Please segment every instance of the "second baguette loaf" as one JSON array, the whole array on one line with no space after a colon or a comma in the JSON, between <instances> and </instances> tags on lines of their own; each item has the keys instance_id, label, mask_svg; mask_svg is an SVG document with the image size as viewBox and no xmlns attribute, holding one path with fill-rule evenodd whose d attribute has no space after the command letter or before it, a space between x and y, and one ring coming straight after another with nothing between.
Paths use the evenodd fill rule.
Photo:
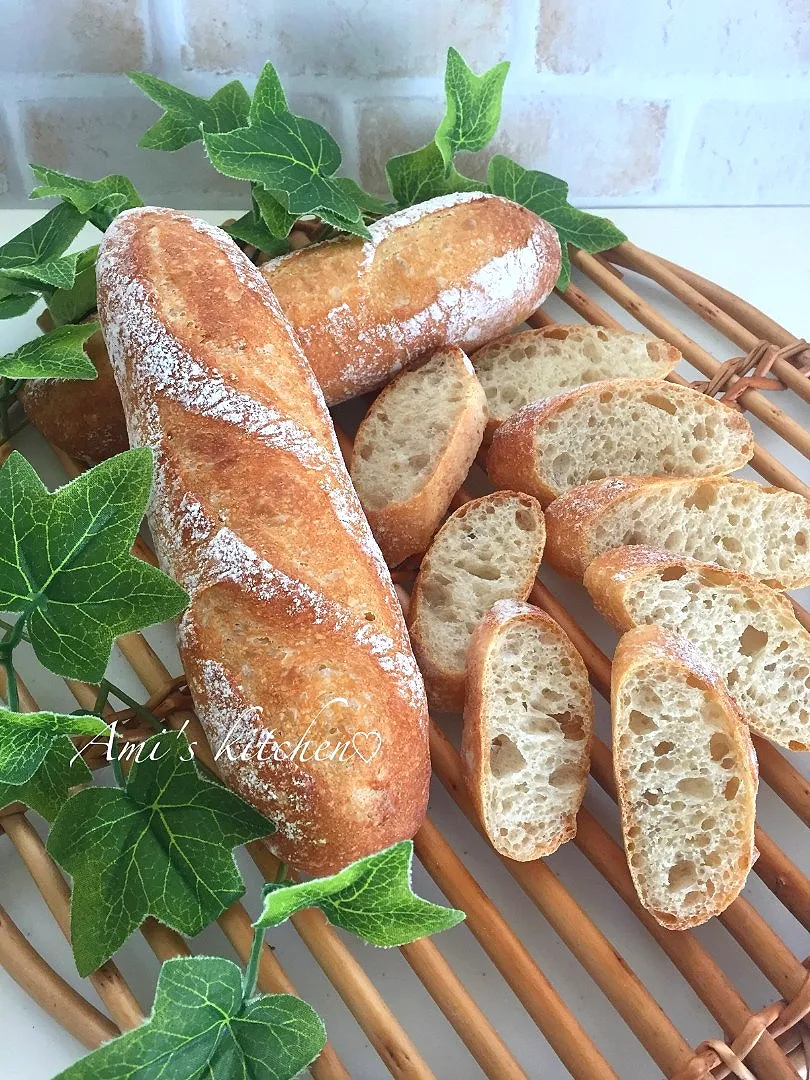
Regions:
<instances>
[{"instance_id":1,"label":"second baguette loaf","mask_svg":"<svg viewBox=\"0 0 810 1080\"><path fill-rule=\"evenodd\" d=\"M270 843L281 858L308 872L323 874L416 833L425 812L429 771L425 696L393 587L345 470L322 396L297 341L264 279L223 232L178 212L144 207L121 214L104 237L98 265L99 309L134 443L154 448L157 480L149 519L161 564L190 591L191 602L178 630L181 654L195 704L226 782L279 826Z\"/></svg>"},{"instance_id":2,"label":"second baguette loaf","mask_svg":"<svg viewBox=\"0 0 810 1080\"><path fill-rule=\"evenodd\" d=\"M265 264L261 269L298 337L329 405L379 387L410 362L444 345L480 345L520 323L541 304L556 282L560 265L560 243L552 226L521 205L485 193L473 192L441 197L382 218L371 227L372 239L367 242L348 236L311 246ZM97 362L101 378L95 383L32 379L25 388L32 420L64 451L81 460L98 460L128 445L123 411L104 355Z\"/></svg>"},{"instance_id":3,"label":"second baguette loaf","mask_svg":"<svg viewBox=\"0 0 810 1080\"><path fill-rule=\"evenodd\" d=\"M377 388L414 359L443 346L478 347L519 324L541 304L556 283L560 266L560 243L553 227L523 206L484 192L465 192L437 198L390 215L372 225L370 243L349 236L306 248L267 263L261 269L296 331L329 405Z\"/></svg>"}]
</instances>

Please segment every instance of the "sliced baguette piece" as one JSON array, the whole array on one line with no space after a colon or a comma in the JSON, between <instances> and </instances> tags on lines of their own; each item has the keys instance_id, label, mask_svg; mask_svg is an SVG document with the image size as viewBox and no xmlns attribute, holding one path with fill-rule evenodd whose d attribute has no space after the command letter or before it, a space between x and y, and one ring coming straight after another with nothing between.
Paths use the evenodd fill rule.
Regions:
<instances>
[{"instance_id":1,"label":"sliced baguette piece","mask_svg":"<svg viewBox=\"0 0 810 1080\"><path fill-rule=\"evenodd\" d=\"M794 751L810 751L810 635L799 622L788 599L746 575L660 550L641 546L616 548L596 558L585 571L584 582L598 610L621 632L640 625L656 625L665 630L680 633L698 648L726 683L726 687L753 731Z\"/></svg>"},{"instance_id":2,"label":"sliced baguette piece","mask_svg":"<svg viewBox=\"0 0 810 1080\"><path fill-rule=\"evenodd\" d=\"M531 861L550 854L576 834L576 815L586 790L593 725L593 701L586 665L561 627L545 613L526 603L502 599L489 610L473 632L468 654L462 749L468 787L485 830L496 852L517 861Z\"/></svg>"},{"instance_id":3,"label":"sliced baguette piece","mask_svg":"<svg viewBox=\"0 0 810 1080\"><path fill-rule=\"evenodd\" d=\"M662 547L668 551L744 572L773 587L791 589L810 584L810 501L796 493L732 478L680 479L628 478L599 480L571 490L552 503L546 512L548 561L561 573L581 579L588 564L603 552L619 546L640 545Z\"/></svg>"},{"instance_id":4,"label":"sliced baguette piece","mask_svg":"<svg viewBox=\"0 0 810 1080\"><path fill-rule=\"evenodd\" d=\"M422 367L401 373L374 401L356 433L350 473L373 533L389 566L396 566L408 556L426 551L456 492L461 487L480 447L486 420L486 398L467 357L459 347L449 347L434 353Z\"/></svg>"},{"instance_id":5,"label":"sliced baguette piece","mask_svg":"<svg viewBox=\"0 0 810 1080\"><path fill-rule=\"evenodd\" d=\"M492 485L528 492L546 505L573 487L610 476L707 476L727 473L742 467L753 455L754 437L748 421L737 411L693 389L659 380L613 379L590 384L529 405L510 416L495 432L487 459L487 469Z\"/></svg>"},{"instance_id":6,"label":"sliced baguette piece","mask_svg":"<svg viewBox=\"0 0 810 1080\"><path fill-rule=\"evenodd\" d=\"M754 832L758 770L749 732L720 678L685 639L652 627L639 627L622 636L613 661L611 687L614 767L628 864L640 901L662 926L679 931L699 924L720 913L739 895L755 857Z\"/></svg>"},{"instance_id":7,"label":"sliced baguette piece","mask_svg":"<svg viewBox=\"0 0 810 1080\"><path fill-rule=\"evenodd\" d=\"M525 494L501 490L467 503L456 511L441 528L423 560L414 587L407 620L415 655L423 675L431 706L441 711L460 711L464 704L466 657L472 633L487 611L500 599L525 600L533 584L543 553L546 532L540 503Z\"/></svg>"},{"instance_id":8,"label":"sliced baguette piece","mask_svg":"<svg viewBox=\"0 0 810 1080\"><path fill-rule=\"evenodd\" d=\"M553 325L502 337L471 354L471 361L486 394L489 412L487 439L491 436L498 424L519 409L531 403L592 382L616 378L665 378L681 359L681 353L667 342L644 333L608 329L587 324Z\"/></svg>"}]
</instances>

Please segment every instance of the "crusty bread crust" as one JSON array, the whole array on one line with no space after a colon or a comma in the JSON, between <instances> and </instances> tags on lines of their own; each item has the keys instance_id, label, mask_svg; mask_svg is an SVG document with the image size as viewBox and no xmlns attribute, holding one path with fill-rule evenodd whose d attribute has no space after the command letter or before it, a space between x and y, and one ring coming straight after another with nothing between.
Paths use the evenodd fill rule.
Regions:
<instances>
[{"instance_id":1,"label":"crusty bread crust","mask_svg":"<svg viewBox=\"0 0 810 1080\"><path fill-rule=\"evenodd\" d=\"M483 192L467 192L439 198L385 217L371 227L372 242L346 237L302 249L266 264L261 269L296 331L329 405L381 387L393 374L423 354L452 343L468 352L519 324L541 304L555 284L560 268L560 243L553 227L519 204Z\"/></svg>"},{"instance_id":2,"label":"crusty bread crust","mask_svg":"<svg viewBox=\"0 0 810 1080\"><path fill-rule=\"evenodd\" d=\"M576 813L584 797L590 765L590 750L592 739L594 710L587 669L582 658L560 625L543 611L527 603L500 601L489 610L473 632L468 653L461 751L468 789L488 838L499 853L520 861L531 861L548 855L576 835ZM569 659L576 679L582 686L582 710L568 721L581 726L585 736L580 759L581 779L578 791L569 797L571 809L554 841L548 844L538 844L519 858L505 849L487 808L487 794L491 778L491 738L487 727L488 707L488 676L494 650L501 635L515 623L534 625L542 634L555 638L563 647ZM539 789L548 783L549 776L535 776L534 781Z\"/></svg>"},{"instance_id":3,"label":"crusty bread crust","mask_svg":"<svg viewBox=\"0 0 810 1080\"><path fill-rule=\"evenodd\" d=\"M129 446L122 404L101 331L90 336L84 347L97 372L97 378L92 381L49 379L32 379L23 381L17 396L28 418L49 442L78 460L92 464L127 450Z\"/></svg>"},{"instance_id":4,"label":"crusty bread crust","mask_svg":"<svg viewBox=\"0 0 810 1080\"><path fill-rule=\"evenodd\" d=\"M384 385L402 367L443 345L479 346L520 323L540 305L555 285L560 265L560 245L553 227L522 206L486 193L474 192L441 197L383 218L371 227L372 242L346 237L308 247L265 264L261 269L298 337L329 405L335 404ZM99 461L128 446L125 421L106 359L99 349L100 382L78 384L63 380L43 380L29 391L31 421L68 454L82 460Z\"/></svg>"},{"instance_id":5,"label":"crusty bread crust","mask_svg":"<svg viewBox=\"0 0 810 1080\"><path fill-rule=\"evenodd\" d=\"M465 671L453 670L438 663L423 625L423 608L429 608L430 603L426 595L426 584L432 580L436 571L440 573L441 541L446 534L463 528L466 517L484 503L516 500L532 517L536 517L540 527L537 534L531 564L509 599L524 601L532 588L543 554L545 542L545 530L542 512L537 501L522 493L505 491L491 493L466 503L450 516L436 535L422 562L412 591L407 620L412 646L424 679L430 707L438 711L461 711L464 705L465 685Z\"/></svg>"},{"instance_id":6,"label":"crusty bread crust","mask_svg":"<svg viewBox=\"0 0 810 1080\"><path fill-rule=\"evenodd\" d=\"M810 525L810 501L797 494L783 489L727 477L662 479L645 477L625 477L598 480L568 491L550 504L545 512L547 535L546 555L549 561L559 573L581 580L589 563L606 548L593 545L593 532L609 514L639 496L671 496L685 503L699 498L712 499L737 494L744 500L751 499L763 511L774 510L774 516L791 513ZM769 536L763 535L756 549L762 554L762 573L743 563L739 551L726 551L720 543L710 558L701 559L736 568L740 566L752 576L776 588L797 588L810 584L810 528L806 528L802 547L779 536L775 527ZM654 546L664 544L664 537L646 536L606 545L612 547L636 543ZM785 571L778 565L780 554L795 556L798 566L791 571ZM751 528L750 516L741 510L738 529L744 533Z\"/></svg>"},{"instance_id":7,"label":"crusty bread crust","mask_svg":"<svg viewBox=\"0 0 810 1080\"><path fill-rule=\"evenodd\" d=\"M758 765L747 726L719 676L706 665L702 657L682 637L666 633L657 627L645 626L628 631L620 640L613 659L611 685L614 771L629 869L640 900L660 924L672 930L683 930L702 923L723 911L740 893L757 854L754 843L756 793L758 784ZM625 730L625 718L620 708L623 686L636 667L651 663L660 671L667 671L683 678L688 685L697 688L716 706L714 717L721 722L720 729L729 739L743 768L745 789L736 796L745 799L745 839L739 843L736 859L736 877L732 885L724 890L718 888L697 917L683 917L672 911L661 911L649 904L644 876L638 872L631 856L634 843L643 844L643 835L629 840L638 825L628 795L629 777L624 766L620 743Z\"/></svg>"},{"instance_id":8,"label":"crusty bread crust","mask_svg":"<svg viewBox=\"0 0 810 1080\"><path fill-rule=\"evenodd\" d=\"M345 470L324 401L299 345L264 279L223 232L178 212L143 207L120 215L105 235L98 263L99 310L134 445L148 445L155 451L156 479L150 521L161 564L191 592L191 603L179 626L179 646L195 703L214 752L228 746L218 759L225 781L279 826L269 843L282 858L310 873L326 873L415 833L424 817L429 776L426 700L395 593ZM255 741L268 740L261 755Z\"/></svg>"},{"instance_id":9,"label":"crusty bread crust","mask_svg":"<svg viewBox=\"0 0 810 1080\"><path fill-rule=\"evenodd\" d=\"M528 405L517 411L500 425L495 432L487 457L487 472L494 487L506 487L532 494L545 506L563 494L565 490L555 483L551 462L538 457L536 439L546 426L560 420L568 410L584 400L595 400L606 394L636 401L643 409L646 397L656 393L674 410L682 407L684 411L696 405L708 415L714 414L716 423L723 426L738 441L738 452L722 462L702 465L689 459L690 468L674 475L701 476L721 475L743 467L754 452L754 437L749 423L741 413L690 388L648 379L618 379L594 382ZM681 427L684 444L691 436L691 431ZM616 470L615 475L642 471L637 469ZM613 475L608 461L601 472ZM664 471L659 468L655 474L665 476Z\"/></svg>"},{"instance_id":10,"label":"crusty bread crust","mask_svg":"<svg viewBox=\"0 0 810 1080\"><path fill-rule=\"evenodd\" d=\"M462 485L480 447L486 418L486 401L484 393L467 358L461 349L452 346L442 351L449 354L457 375L464 380L465 388L461 396L448 403L447 408L455 411L454 423L438 455L430 464L430 471L421 484L410 496L378 508L368 505L357 477L371 421L380 409L395 410L398 391L402 381L418 379L418 372L407 371L400 374L379 394L361 423L355 437L350 473L355 481L369 523L388 565L394 567L410 556L425 553L454 496ZM427 439L424 448L428 449Z\"/></svg>"}]
</instances>

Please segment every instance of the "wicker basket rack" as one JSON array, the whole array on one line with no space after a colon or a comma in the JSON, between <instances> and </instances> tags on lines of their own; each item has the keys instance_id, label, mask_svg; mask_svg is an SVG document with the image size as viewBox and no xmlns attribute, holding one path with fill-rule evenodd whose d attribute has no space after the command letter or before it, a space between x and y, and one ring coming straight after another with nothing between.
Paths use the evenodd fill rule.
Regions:
<instances>
[{"instance_id":1,"label":"wicker basket rack","mask_svg":"<svg viewBox=\"0 0 810 1080\"><path fill-rule=\"evenodd\" d=\"M682 1080L735 1076L743 1080L793 1080L810 1074L810 971L767 921L773 898L810 932L810 881L775 839L757 827L755 873L773 895L762 909L741 895L719 920L771 988L770 1003L747 1002L700 934L664 930L639 906L623 853L601 816L582 808L575 844L601 878L604 891L614 890L637 918L637 934L649 934L681 975L671 994L694 994L717 1024L702 1044L692 1047L668 1016L668 1002L658 1002L606 933L544 861L523 864L501 859L503 873L512 876L537 910L538 934L553 930L649 1055L647 1075ZM758 431L764 425L802 456L810 458L810 432L777 404L789 393L810 404L810 347L758 310L716 284L627 242L599 257L571 249L572 262L590 291L573 284L558 297L580 318L609 327L622 325L592 297L605 294L637 323L674 344L702 378L691 383L749 413ZM415 838L417 858L449 902L468 914L457 934L471 933L561 1062L554 1076L569 1074L579 1080L615 1080L619 1074L512 928L506 915L481 888L459 852L429 819ZM18 984L88 1049L143 1021L143 1013L123 971L111 960L89 978L104 1010L70 987L0 907L0 963ZM362 1077L390 1075L401 1080L432 1080L436 1075L343 938L316 909L293 915L293 926L375 1052ZM401 954L470 1055L468 1074L510 1080L539 1075L521 1065L508 1044L508 1032L487 1016L433 939L402 946ZM142 686L149 708L175 729L187 722L200 747L206 746L182 677L174 677L142 635L119 638L118 648ZM0 841L13 846L63 934L69 935L70 889L21 805L1 812ZM762 781L789 810L790 846L806 845L810 836L810 785L781 751L755 736ZM610 660L539 579L529 598L561 624L585 658L596 693L609 696ZM678 300L731 342L743 355L721 363L642 296L658 290L669 311ZM462 779L459 755L449 737L434 723L430 724L433 771L462 814L478 827ZM777 456L758 445L751 465L766 482L810 496L810 490ZM250 917L239 902L219 918L219 928L244 961L251 946ZM142 926L143 936L160 961L191 952L187 941L151 919ZM293 978L266 943L258 982L263 992L294 991ZM591 780L615 800L610 749L596 738L593 749ZM351 1074L330 1042L310 1071L315 1080L346 1080ZM275 875L276 861L260 843L247 850L266 881ZM394 575L404 603L416 569L410 563ZM80 706L93 707L93 686L67 683ZM541 309L528 321L535 326L551 325L554 320ZM139 719L132 713L115 714L136 734ZM67 476L76 475L80 467L57 451ZM32 695L21 685L21 707L36 708ZM153 562L152 552L139 540L135 553ZM810 615L797 606L798 619L810 630ZM350 448L350 437L340 431L343 450ZM469 497L460 490L455 506ZM691 381L673 373L675 383Z\"/></svg>"}]
</instances>

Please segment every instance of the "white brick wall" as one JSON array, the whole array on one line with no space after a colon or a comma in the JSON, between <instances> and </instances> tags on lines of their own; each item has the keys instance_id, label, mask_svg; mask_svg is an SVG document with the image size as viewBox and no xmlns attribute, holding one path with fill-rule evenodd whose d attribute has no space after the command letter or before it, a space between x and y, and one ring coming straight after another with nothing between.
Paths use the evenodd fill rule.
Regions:
<instances>
[{"instance_id":1,"label":"white brick wall","mask_svg":"<svg viewBox=\"0 0 810 1080\"><path fill-rule=\"evenodd\" d=\"M346 171L379 192L384 184L384 160L428 140L441 115L443 55L452 43L478 71L506 57L512 61L496 149L568 178L575 201L591 205L810 203L810 0L1 0L0 5L0 206L23 205L32 182L26 163L32 160L93 178L117 170L129 174L147 199L203 208L243 204L243 188L220 177L204 163L198 146L173 155L137 150L137 138L159 112L118 73L139 67L208 95L227 77L240 76L250 90L264 58L272 59L282 75L294 108L323 122L344 147ZM488 152L464 163L475 175L484 171Z\"/></svg>"}]
</instances>

